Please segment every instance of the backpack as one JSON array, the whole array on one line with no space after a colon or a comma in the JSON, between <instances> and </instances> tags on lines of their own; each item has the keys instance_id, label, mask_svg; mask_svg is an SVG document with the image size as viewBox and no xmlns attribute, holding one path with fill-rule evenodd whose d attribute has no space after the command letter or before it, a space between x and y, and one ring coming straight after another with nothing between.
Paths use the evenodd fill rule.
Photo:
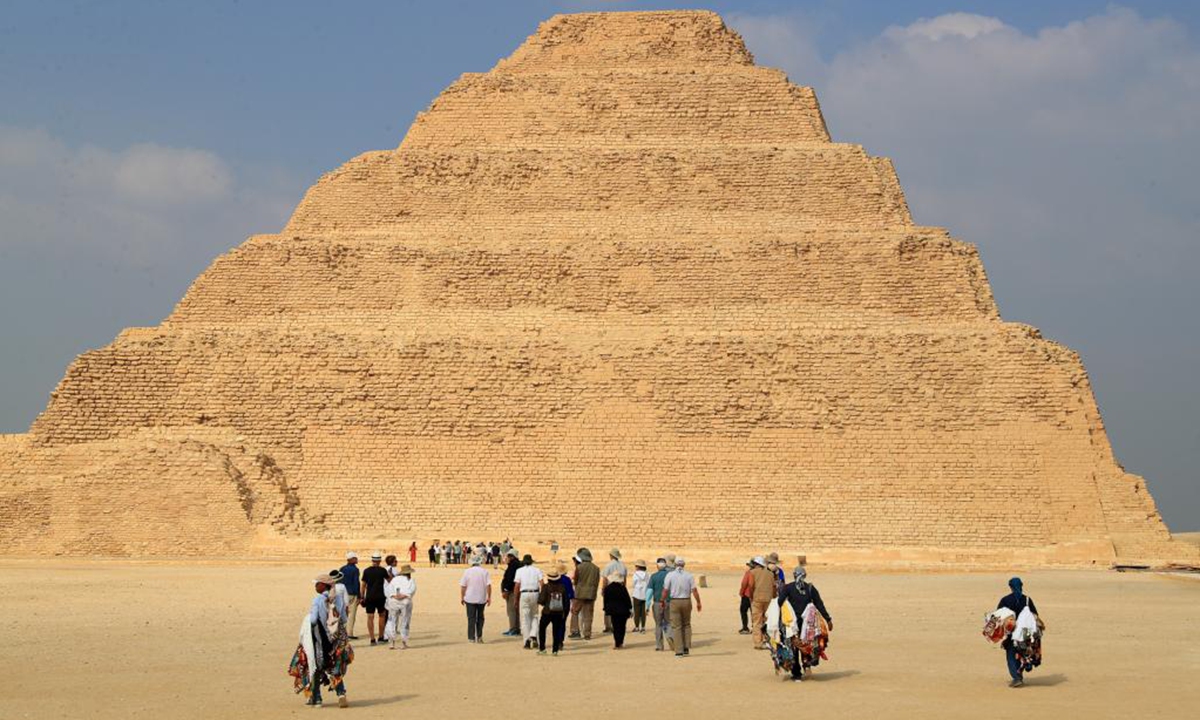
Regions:
<instances>
[{"instance_id":1,"label":"backpack","mask_svg":"<svg viewBox=\"0 0 1200 720\"><path fill-rule=\"evenodd\" d=\"M550 612L563 612L565 609L565 588L559 583L550 583L546 586L548 594L546 606L546 610Z\"/></svg>"}]
</instances>

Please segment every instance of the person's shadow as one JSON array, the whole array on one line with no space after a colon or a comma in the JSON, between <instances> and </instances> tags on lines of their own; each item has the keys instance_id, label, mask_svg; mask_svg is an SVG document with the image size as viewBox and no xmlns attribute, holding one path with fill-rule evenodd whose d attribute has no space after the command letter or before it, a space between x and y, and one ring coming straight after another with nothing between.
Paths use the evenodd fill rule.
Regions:
<instances>
[{"instance_id":1,"label":"person's shadow","mask_svg":"<svg viewBox=\"0 0 1200 720\"><path fill-rule=\"evenodd\" d=\"M1067 676L1061 673L1031 677L1027 676L1024 683L1027 686L1037 687L1039 686L1050 687L1059 685L1068 681Z\"/></svg>"},{"instance_id":2,"label":"person's shadow","mask_svg":"<svg viewBox=\"0 0 1200 720\"><path fill-rule=\"evenodd\" d=\"M850 669L831 672L823 672L817 667L809 677L805 679L805 682L812 681L820 682L836 680L854 676L861 674L861 671Z\"/></svg>"},{"instance_id":3,"label":"person's shadow","mask_svg":"<svg viewBox=\"0 0 1200 720\"><path fill-rule=\"evenodd\" d=\"M362 700L353 699L350 703L350 707L366 707L391 704L408 700L418 697L418 695L412 694L403 694L389 697L384 697L370 698Z\"/></svg>"}]
</instances>

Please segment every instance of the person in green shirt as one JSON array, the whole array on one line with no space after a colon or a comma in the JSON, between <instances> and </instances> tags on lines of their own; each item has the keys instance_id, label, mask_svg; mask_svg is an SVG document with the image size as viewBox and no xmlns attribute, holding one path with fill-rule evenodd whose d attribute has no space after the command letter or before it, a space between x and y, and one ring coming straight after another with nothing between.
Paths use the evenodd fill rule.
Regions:
<instances>
[{"instance_id":1,"label":"person in green shirt","mask_svg":"<svg viewBox=\"0 0 1200 720\"><path fill-rule=\"evenodd\" d=\"M646 600L650 604L655 624L655 635L656 651L662 651L664 647L664 637L673 643L669 631L669 622L665 605L662 599L664 583L669 570L666 557L659 557L656 561L656 571L650 576L647 588Z\"/></svg>"}]
</instances>

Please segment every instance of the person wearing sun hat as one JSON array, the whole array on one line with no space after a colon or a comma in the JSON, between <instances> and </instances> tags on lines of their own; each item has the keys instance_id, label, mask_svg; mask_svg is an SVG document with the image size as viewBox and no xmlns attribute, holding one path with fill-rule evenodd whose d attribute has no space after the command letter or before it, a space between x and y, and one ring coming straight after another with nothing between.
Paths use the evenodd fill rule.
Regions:
<instances>
[{"instance_id":1,"label":"person wearing sun hat","mask_svg":"<svg viewBox=\"0 0 1200 720\"><path fill-rule=\"evenodd\" d=\"M416 582L411 578L414 571L411 565L405 564L395 570L392 577L385 585L386 604L388 615L384 636L389 643L389 649L396 649L396 634L400 634L401 648L407 650L414 595L416 591Z\"/></svg>"},{"instance_id":2,"label":"person wearing sun hat","mask_svg":"<svg viewBox=\"0 0 1200 720\"><path fill-rule=\"evenodd\" d=\"M592 553L586 548L579 548L574 559L576 564L574 581L575 597L571 612L571 637L591 640L595 603L599 592L600 570L592 561Z\"/></svg>"},{"instance_id":3,"label":"person wearing sun hat","mask_svg":"<svg viewBox=\"0 0 1200 720\"><path fill-rule=\"evenodd\" d=\"M468 624L468 640L473 643L483 643L483 632L485 608L491 604L492 591L490 574L482 565L482 558L474 554L470 559L470 567L463 575L460 581L460 602L466 609Z\"/></svg>"},{"instance_id":4,"label":"person wearing sun hat","mask_svg":"<svg viewBox=\"0 0 1200 720\"><path fill-rule=\"evenodd\" d=\"M390 576L387 571L381 564L383 559L382 552L374 551L371 556L371 566L362 572L361 577L360 590L363 606L367 614L368 629L371 645L377 644L376 623L376 614L379 614L378 633L379 642L383 640L385 604L384 586Z\"/></svg>"},{"instance_id":5,"label":"person wearing sun hat","mask_svg":"<svg viewBox=\"0 0 1200 720\"><path fill-rule=\"evenodd\" d=\"M566 629L566 617L573 595L572 588L565 574L565 566L560 562L556 562L545 574L545 581L542 585L538 595L538 604L541 609L537 635L538 655L546 654L546 627L552 626L552 652L556 657L563 646Z\"/></svg>"},{"instance_id":6,"label":"person wearing sun hat","mask_svg":"<svg viewBox=\"0 0 1200 720\"><path fill-rule=\"evenodd\" d=\"M628 571L625 565L621 560L621 551L617 548L612 548L609 552L610 561L601 572L601 581L600 592L602 594L609 581L609 578L615 575L619 576L623 585L628 574ZM608 633L612 632L612 625L611 620L607 611L604 611L604 626L603 633Z\"/></svg>"},{"instance_id":7,"label":"person wearing sun hat","mask_svg":"<svg viewBox=\"0 0 1200 720\"><path fill-rule=\"evenodd\" d=\"M639 559L634 562L635 570L632 577L630 592L633 604L633 633L645 633L646 617L646 595L649 583L649 578L646 561Z\"/></svg>"},{"instance_id":8,"label":"person wearing sun hat","mask_svg":"<svg viewBox=\"0 0 1200 720\"><path fill-rule=\"evenodd\" d=\"M346 610L338 594L333 589L337 582L335 575L327 574L314 578L315 594L301 628L300 642L287 671L295 680L295 690L308 696L307 705L317 707L322 705L321 687L326 684L335 690L340 707L348 707L344 677L353 657L353 652L339 617Z\"/></svg>"}]
</instances>

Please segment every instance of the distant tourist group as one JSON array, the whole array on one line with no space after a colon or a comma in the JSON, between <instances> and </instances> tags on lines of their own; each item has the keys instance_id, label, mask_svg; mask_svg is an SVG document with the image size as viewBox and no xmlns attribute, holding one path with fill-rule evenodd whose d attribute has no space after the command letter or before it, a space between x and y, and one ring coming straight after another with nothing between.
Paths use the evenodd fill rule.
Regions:
<instances>
[{"instance_id":1,"label":"distant tourist group","mask_svg":"<svg viewBox=\"0 0 1200 720\"><path fill-rule=\"evenodd\" d=\"M430 565L469 564L459 581L459 600L465 609L468 643L484 643L485 612L492 603L492 576L486 566L505 562L499 589L507 612L507 629L500 635L520 638L524 649L558 657L567 639L591 640L597 600L602 600L603 633L612 635L614 651L624 648L631 618L633 633L647 633L647 615L654 620L655 651L672 650L676 657L688 657L692 647L692 613L703 610L699 590L684 558L670 553L657 558L652 572L645 560L635 560L631 574L618 548L610 549L607 563L601 570L588 547L574 552L570 572L563 561L553 560L545 571L538 567L530 554L520 554L507 539L502 543L433 542L428 551ZM356 552L347 553L345 566L315 578L315 593L301 626L299 643L289 667L296 692L305 694L308 705L321 706L323 686L334 690L340 707L348 706L345 677L353 658L357 607L365 609L369 642L407 650L417 584L413 578L417 544L409 547L409 563L400 565L395 555L371 554L371 565L360 571ZM741 626L738 633L751 636L754 649L769 650L775 671L801 683L826 656L833 621L817 588L810 583L802 563L787 580L776 552L749 559L739 587ZM1013 578L996 611L985 616L984 636L1003 645L1013 688L1022 686L1024 674L1040 664L1043 626L1032 600L1024 595L1021 579Z\"/></svg>"}]
</instances>

